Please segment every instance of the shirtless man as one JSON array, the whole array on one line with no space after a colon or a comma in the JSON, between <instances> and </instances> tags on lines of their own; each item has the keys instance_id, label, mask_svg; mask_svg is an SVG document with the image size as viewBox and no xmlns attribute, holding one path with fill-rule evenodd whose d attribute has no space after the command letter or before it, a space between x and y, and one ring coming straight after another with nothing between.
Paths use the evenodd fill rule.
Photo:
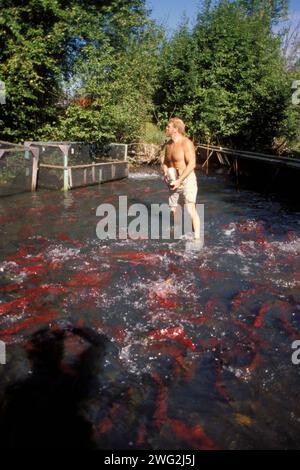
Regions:
<instances>
[{"instance_id":1,"label":"shirtless man","mask_svg":"<svg viewBox=\"0 0 300 470\"><path fill-rule=\"evenodd\" d=\"M169 203L172 212L175 214L180 194L183 194L184 199L189 215L191 216L195 239L200 239L200 219L196 209L197 185L197 179L194 171L196 164L195 149L191 140L184 136L185 126L182 120L178 118L171 118L166 127L166 136L170 138L169 142L166 145L166 150L161 162L165 180L170 186ZM174 168L177 175L177 179L169 184L170 179L170 174L173 170L170 171L170 168Z\"/></svg>"}]
</instances>

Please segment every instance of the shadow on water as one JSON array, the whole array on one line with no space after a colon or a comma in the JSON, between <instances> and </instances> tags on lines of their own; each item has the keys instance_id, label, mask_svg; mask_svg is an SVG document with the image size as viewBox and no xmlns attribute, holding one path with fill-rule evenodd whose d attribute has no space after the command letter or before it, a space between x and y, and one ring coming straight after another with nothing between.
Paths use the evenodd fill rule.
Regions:
<instances>
[{"instance_id":1,"label":"shadow on water","mask_svg":"<svg viewBox=\"0 0 300 470\"><path fill-rule=\"evenodd\" d=\"M90 329L64 328L55 330L45 329L34 334L28 347L28 356L32 366L32 371L27 379L19 383L12 384L7 387L1 409L0 426L1 447L8 448L79 448L94 449L91 437L91 424L80 414L82 401L87 398L97 379L97 371L101 368L108 340L105 336L97 334ZM65 344L69 335L75 335L83 340L86 346L80 355L76 357L76 362L71 365L63 362L66 353Z\"/></svg>"}]
</instances>

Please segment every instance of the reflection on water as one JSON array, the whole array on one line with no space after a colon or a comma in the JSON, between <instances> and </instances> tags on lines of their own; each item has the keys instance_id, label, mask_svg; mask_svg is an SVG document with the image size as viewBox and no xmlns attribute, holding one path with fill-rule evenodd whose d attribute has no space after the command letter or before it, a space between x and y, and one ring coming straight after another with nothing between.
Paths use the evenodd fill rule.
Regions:
<instances>
[{"instance_id":1,"label":"reflection on water","mask_svg":"<svg viewBox=\"0 0 300 470\"><path fill-rule=\"evenodd\" d=\"M300 443L300 407L298 397L300 369L291 362L291 341L300 338L300 268L299 264L300 238L299 214L279 201L273 201L251 191L236 192L222 176L201 177L199 181L199 202L205 204L205 245L201 251L186 250L187 240L152 241L148 240L99 241L96 236L96 207L103 202L118 203L118 195L128 195L128 204L167 202L167 190L158 174L152 170L134 173L129 179L77 190L65 194L46 191L9 197L1 202L0 337L7 345L7 364L0 367L0 416L1 442L8 447L76 447L112 449L183 449L298 448Z\"/></svg>"}]
</instances>

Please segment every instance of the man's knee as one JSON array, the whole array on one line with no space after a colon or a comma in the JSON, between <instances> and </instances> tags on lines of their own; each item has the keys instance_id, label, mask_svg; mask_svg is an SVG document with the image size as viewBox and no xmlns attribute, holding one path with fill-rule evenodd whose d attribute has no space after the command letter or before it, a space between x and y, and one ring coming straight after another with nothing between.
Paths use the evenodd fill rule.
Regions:
<instances>
[{"instance_id":1,"label":"man's knee","mask_svg":"<svg viewBox=\"0 0 300 470\"><path fill-rule=\"evenodd\" d=\"M196 207L195 203L187 203L186 206L188 213L192 216L194 216L195 215Z\"/></svg>"}]
</instances>

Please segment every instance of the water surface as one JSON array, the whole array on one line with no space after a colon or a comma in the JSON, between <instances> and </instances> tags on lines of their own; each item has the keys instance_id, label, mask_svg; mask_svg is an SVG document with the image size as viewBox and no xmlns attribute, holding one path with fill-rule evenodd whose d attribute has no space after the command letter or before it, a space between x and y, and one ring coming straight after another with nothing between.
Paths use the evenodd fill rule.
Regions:
<instances>
[{"instance_id":1,"label":"water surface","mask_svg":"<svg viewBox=\"0 0 300 470\"><path fill-rule=\"evenodd\" d=\"M237 191L224 176L199 176L199 202L205 204L205 247L199 251L186 250L187 240L99 240L96 235L96 208L100 203L108 202L117 206L119 195L128 195L128 205L139 202L146 204L165 202L167 197L166 187L156 172L139 170L128 179L67 192L39 191L2 198L0 204L1 241L0 282L0 339L7 344L7 364L0 366L1 434L3 445L14 447L48 447L67 446L112 449L226 449L299 448L300 442L300 366L292 365L292 342L300 337L300 236L299 213L286 204L251 191Z\"/></svg>"}]
</instances>

